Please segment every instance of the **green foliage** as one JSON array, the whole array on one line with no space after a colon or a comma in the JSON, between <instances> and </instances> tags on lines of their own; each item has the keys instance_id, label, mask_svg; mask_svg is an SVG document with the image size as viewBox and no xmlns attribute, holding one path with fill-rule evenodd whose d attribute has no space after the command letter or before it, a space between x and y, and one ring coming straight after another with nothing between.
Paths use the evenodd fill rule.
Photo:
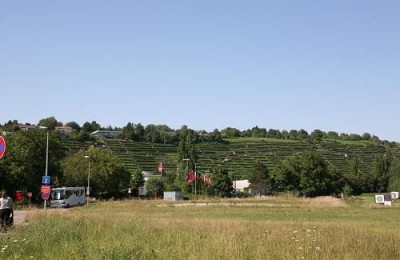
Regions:
<instances>
[{"instance_id":1,"label":"green foliage","mask_svg":"<svg viewBox=\"0 0 400 260\"><path fill-rule=\"evenodd\" d=\"M353 190L351 186L347 184L345 184L343 188L343 195L346 197L348 197L352 195L353 194Z\"/></svg>"},{"instance_id":2,"label":"green foliage","mask_svg":"<svg viewBox=\"0 0 400 260\"><path fill-rule=\"evenodd\" d=\"M54 130L56 126L61 125L61 121L60 124L56 119L55 117L50 117L42 119L41 119L38 124L39 126L43 126L48 128L50 130Z\"/></svg>"},{"instance_id":3,"label":"green foliage","mask_svg":"<svg viewBox=\"0 0 400 260\"><path fill-rule=\"evenodd\" d=\"M388 191L387 190L389 183L390 176L389 171L392 160L392 156L389 154L384 154L375 157L374 166L374 178L373 182L374 186L371 191L381 192L383 192Z\"/></svg>"},{"instance_id":4,"label":"green foliage","mask_svg":"<svg viewBox=\"0 0 400 260\"><path fill-rule=\"evenodd\" d=\"M68 122L64 125L68 126L77 131L80 131L81 128L77 122L73 121L69 122Z\"/></svg>"},{"instance_id":5,"label":"green foliage","mask_svg":"<svg viewBox=\"0 0 400 260\"><path fill-rule=\"evenodd\" d=\"M249 179L250 184L249 189L250 187L252 194L264 195L268 193L268 189L271 189L271 177L267 168L266 165L261 162L257 162L255 166L255 167L254 171L250 174Z\"/></svg>"},{"instance_id":6,"label":"green foliage","mask_svg":"<svg viewBox=\"0 0 400 260\"><path fill-rule=\"evenodd\" d=\"M98 130L100 130L101 126L95 121L90 122L92 123L86 122L85 122L81 128L81 132L84 133L88 134Z\"/></svg>"},{"instance_id":7,"label":"green foliage","mask_svg":"<svg viewBox=\"0 0 400 260\"><path fill-rule=\"evenodd\" d=\"M89 155L90 159L90 186L92 189L91 194L97 197L105 198L121 196L121 191L127 188L131 181L130 173L126 170L119 160L117 156L107 150L91 147L86 151L82 150L74 154L67 158L63 165L65 181L64 182L64 186L87 186L87 181L89 173L89 160L84 157Z\"/></svg>"},{"instance_id":8,"label":"green foliage","mask_svg":"<svg viewBox=\"0 0 400 260\"><path fill-rule=\"evenodd\" d=\"M45 175L46 161L46 146L47 142L46 131L37 129L33 129L28 131L17 131L10 136L6 136L7 148L5 156L0 161L0 188L10 191L12 193L17 190L34 192L36 194L39 192L41 183L41 176ZM61 160L65 157L64 148L53 131L49 131L48 175L52 177L52 185L58 185L62 176Z\"/></svg>"},{"instance_id":9,"label":"green foliage","mask_svg":"<svg viewBox=\"0 0 400 260\"><path fill-rule=\"evenodd\" d=\"M194 131L189 129L184 125L179 132L179 141L177 159L178 157L178 167L180 170L178 174L176 183L183 191L188 190L186 186L187 186L186 180L187 174L190 170L194 170L198 158L197 156L195 144L195 136Z\"/></svg>"},{"instance_id":10,"label":"green foliage","mask_svg":"<svg viewBox=\"0 0 400 260\"><path fill-rule=\"evenodd\" d=\"M388 191L400 191L400 160L396 158L394 158L390 166L389 173L389 180Z\"/></svg>"},{"instance_id":11,"label":"green foliage","mask_svg":"<svg viewBox=\"0 0 400 260\"><path fill-rule=\"evenodd\" d=\"M324 136L324 132L320 131L322 130L317 129L313 131L310 136L312 142L317 143L321 142Z\"/></svg>"},{"instance_id":12,"label":"green foliage","mask_svg":"<svg viewBox=\"0 0 400 260\"><path fill-rule=\"evenodd\" d=\"M344 200L337 200L332 198L318 199L291 198L278 196L254 199L232 200L202 200L200 208L196 202L175 202L138 200L132 200L96 203L88 207L72 208L68 212L29 210L29 225L21 225L10 231L5 235L0 235L0 259L233 259L400 259L400 251L396 245L400 238L400 227L398 223L399 207L395 205L389 209L372 204L372 195L362 200L362 206L347 207Z\"/></svg>"},{"instance_id":13,"label":"green foliage","mask_svg":"<svg viewBox=\"0 0 400 260\"><path fill-rule=\"evenodd\" d=\"M281 191L285 191L298 192L300 195L312 197L332 194L342 190L344 180L341 175L337 173L334 167L328 167L328 166L323 159L313 153L310 153L302 155L290 156L283 160L277 167L274 178L277 189Z\"/></svg>"},{"instance_id":14,"label":"green foliage","mask_svg":"<svg viewBox=\"0 0 400 260\"><path fill-rule=\"evenodd\" d=\"M153 197L161 197L163 196L164 186L163 182L161 178L153 177L146 182L145 186L147 191L147 195Z\"/></svg>"},{"instance_id":15,"label":"green foliage","mask_svg":"<svg viewBox=\"0 0 400 260\"><path fill-rule=\"evenodd\" d=\"M211 188L214 195L224 197L231 197L233 194L234 189L233 186L233 182L227 170L219 166L217 166L213 171L212 185Z\"/></svg>"},{"instance_id":16,"label":"green foliage","mask_svg":"<svg viewBox=\"0 0 400 260\"><path fill-rule=\"evenodd\" d=\"M138 170L136 171L135 171L132 177L131 183L132 193L132 194L136 195L139 194L139 187L143 187L145 183L144 177L142 173L142 171Z\"/></svg>"},{"instance_id":17,"label":"green foliage","mask_svg":"<svg viewBox=\"0 0 400 260\"><path fill-rule=\"evenodd\" d=\"M221 136L224 138L232 138L239 137L240 135L240 131L238 129L229 127L227 128L226 128L222 130L221 131Z\"/></svg>"}]
</instances>

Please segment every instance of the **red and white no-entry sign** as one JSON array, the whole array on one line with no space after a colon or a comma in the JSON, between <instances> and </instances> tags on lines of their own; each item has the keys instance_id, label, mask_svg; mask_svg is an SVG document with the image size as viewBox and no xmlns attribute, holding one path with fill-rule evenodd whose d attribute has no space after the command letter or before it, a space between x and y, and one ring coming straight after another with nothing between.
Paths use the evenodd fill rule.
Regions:
<instances>
[{"instance_id":1,"label":"red and white no-entry sign","mask_svg":"<svg viewBox=\"0 0 400 260\"><path fill-rule=\"evenodd\" d=\"M0 137L0 158L2 158L5 152L6 148L6 143L3 137L1 135Z\"/></svg>"}]
</instances>

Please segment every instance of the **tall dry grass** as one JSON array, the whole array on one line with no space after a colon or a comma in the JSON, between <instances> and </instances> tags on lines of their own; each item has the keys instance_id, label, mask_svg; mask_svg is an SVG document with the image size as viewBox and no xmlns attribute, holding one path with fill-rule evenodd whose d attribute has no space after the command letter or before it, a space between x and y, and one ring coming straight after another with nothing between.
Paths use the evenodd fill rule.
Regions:
<instances>
[{"instance_id":1,"label":"tall dry grass","mask_svg":"<svg viewBox=\"0 0 400 260\"><path fill-rule=\"evenodd\" d=\"M19 226L5 237L0 237L0 259L42 259L46 258L57 259L400 259L399 243L400 239L397 217L400 212L400 208L396 206L391 208L349 207L345 202L331 198L303 199L287 197L267 197L269 198L238 200L207 200L178 203L159 201L129 201L102 203L86 207L63 210L34 211L30 214L27 225Z\"/></svg>"}]
</instances>

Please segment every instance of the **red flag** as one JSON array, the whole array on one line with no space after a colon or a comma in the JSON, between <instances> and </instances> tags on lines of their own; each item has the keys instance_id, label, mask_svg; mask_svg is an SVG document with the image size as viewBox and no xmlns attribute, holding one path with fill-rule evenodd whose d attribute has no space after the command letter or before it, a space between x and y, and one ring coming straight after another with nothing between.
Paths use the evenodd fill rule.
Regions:
<instances>
[{"instance_id":1,"label":"red flag","mask_svg":"<svg viewBox=\"0 0 400 260\"><path fill-rule=\"evenodd\" d=\"M162 172L162 166L163 168L162 163L161 161L158 165L158 170L161 174Z\"/></svg>"},{"instance_id":2,"label":"red flag","mask_svg":"<svg viewBox=\"0 0 400 260\"><path fill-rule=\"evenodd\" d=\"M188 174L188 178L187 179L188 183L192 183L195 177L192 170L190 170Z\"/></svg>"}]
</instances>

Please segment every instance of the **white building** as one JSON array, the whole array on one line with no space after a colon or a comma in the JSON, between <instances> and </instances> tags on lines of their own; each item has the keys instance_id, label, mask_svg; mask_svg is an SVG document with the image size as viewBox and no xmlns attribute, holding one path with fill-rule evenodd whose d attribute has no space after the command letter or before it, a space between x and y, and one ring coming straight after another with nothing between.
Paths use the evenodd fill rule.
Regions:
<instances>
[{"instance_id":1,"label":"white building","mask_svg":"<svg viewBox=\"0 0 400 260\"><path fill-rule=\"evenodd\" d=\"M248 180L235 180L237 181L233 181L233 188L238 192L242 192L246 191L249 187L250 183Z\"/></svg>"}]
</instances>

